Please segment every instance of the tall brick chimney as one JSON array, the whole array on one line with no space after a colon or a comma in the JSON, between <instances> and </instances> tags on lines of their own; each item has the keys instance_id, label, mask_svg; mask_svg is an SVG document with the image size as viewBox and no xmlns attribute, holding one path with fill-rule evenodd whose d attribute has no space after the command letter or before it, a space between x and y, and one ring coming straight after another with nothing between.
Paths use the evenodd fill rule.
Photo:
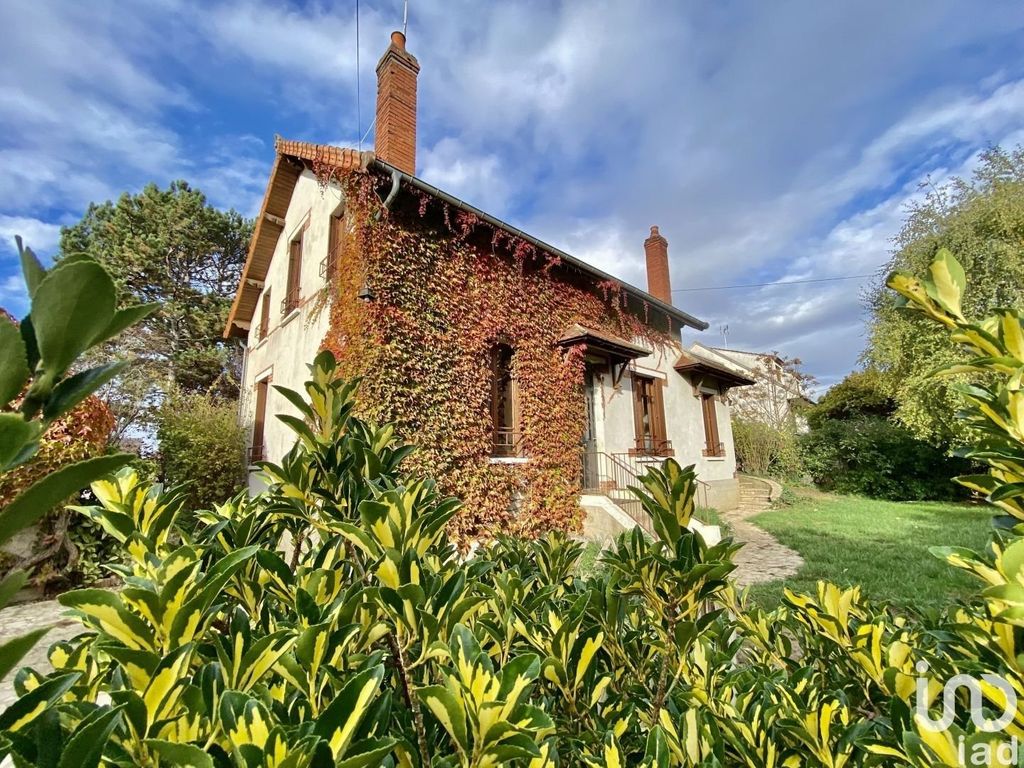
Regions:
<instances>
[{"instance_id":1,"label":"tall brick chimney","mask_svg":"<svg viewBox=\"0 0 1024 768\"><path fill-rule=\"evenodd\" d=\"M415 57L405 50L406 38L402 32L396 31L391 34L391 42L377 65L378 87L375 130L375 153L378 158L409 174L416 174L416 135L417 79L420 67Z\"/></svg>"},{"instance_id":2,"label":"tall brick chimney","mask_svg":"<svg viewBox=\"0 0 1024 768\"><path fill-rule=\"evenodd\" d=\"M669 273L668 246L668 241L660 234L657 226L651 226L651 236L644 241L648 282L648 293L666 303L672 305L671 285Z\"/></svg>"}]
</instances>

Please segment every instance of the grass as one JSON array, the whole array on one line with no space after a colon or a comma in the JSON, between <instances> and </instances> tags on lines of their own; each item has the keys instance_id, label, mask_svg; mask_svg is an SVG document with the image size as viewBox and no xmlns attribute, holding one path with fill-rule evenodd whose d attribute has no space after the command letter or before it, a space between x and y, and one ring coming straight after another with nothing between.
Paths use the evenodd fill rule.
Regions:
<instances>
[{"instance_id":1,"label":"grass","mask_svg":"<svg viewBox=\"0 0 1024 768\"><path fill-rule=\"evenodd\" d=\"M988 508L949 503L917 502L891 502L801 490L794 505L768 511L754 517L752 521L801 554L806 564L793 578L752 587L752 597L767 608L781 601L783 586L813 594L818 580L828 580L843 586L860 585L865 596L920 608L936 607L977 592L980 583L929 553L930 546L962 546L981 551L988 543L992 512Z\"/></svg>"}]
</instances>

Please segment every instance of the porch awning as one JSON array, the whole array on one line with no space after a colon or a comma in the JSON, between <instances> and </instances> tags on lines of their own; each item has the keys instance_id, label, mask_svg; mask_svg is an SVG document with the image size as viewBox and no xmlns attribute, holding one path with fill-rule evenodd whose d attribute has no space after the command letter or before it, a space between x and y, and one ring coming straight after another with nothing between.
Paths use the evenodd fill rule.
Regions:
<instances>
[{"instance_id":1,"label":"porch awning","mask_svg":"<svg viewBox=\"0 0 1024 768\"><path fill-rule=\"evenodd\" d=\"M651 350L610 334L578 324L573 324L567 328L559 339L558 344L563 347L582 345L590 352L607 356L614 362L623 362L647 356L653 354Z\"/></svg>"},{"instance_id":2,"label":"porch awning","mask_svg":"<svg viewBox=\"0 0 1024 768\"><path fill-rule=\"evenodd\" d=\"M714 379L730 387L753 385L755 381L728 367L684 351L674 366L675 370L681 374L697 374Z\"/></svg>"}]
</instances>

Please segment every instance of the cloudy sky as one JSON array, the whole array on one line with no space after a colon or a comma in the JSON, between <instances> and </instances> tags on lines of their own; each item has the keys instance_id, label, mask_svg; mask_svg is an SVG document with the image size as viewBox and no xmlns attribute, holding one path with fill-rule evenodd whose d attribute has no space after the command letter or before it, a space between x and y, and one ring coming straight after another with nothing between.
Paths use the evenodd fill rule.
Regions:
<instances>
[{"instance_id":1,"label":"cloudy sky","mask_svg":"<svg viewBox=\"0 0 1024 768\"><path fill-rule=\"evenodd\" d=\"M890 239L922 184L968 173L985 146L1024 142L1024 5L1015 0L802 2L593 0L482 2L478 0L410 0L408 46L420 61L419 176L633 283L644 286L642 241L654 223L669 240L676 304L711 323L710 331L686 335L718 346L727 323L729 346L797 355L827 385L855 366L864 338L860 294L869 279L713 291L689 289L870 274L886 261ZM202 188L214 204L256 213L273 157L273 135L354 146L370 128L375 92L374 65L402 14L402 0L361 0L361 75L357 89L355 0L306 3L228 0L222 2L5 0L0 81L0 304L20 314L26 306L15 262L13 234L22 234L40 253L53 254L61 225L76 221L89 203L181 177Z\"/></svg>"}]
</instances>

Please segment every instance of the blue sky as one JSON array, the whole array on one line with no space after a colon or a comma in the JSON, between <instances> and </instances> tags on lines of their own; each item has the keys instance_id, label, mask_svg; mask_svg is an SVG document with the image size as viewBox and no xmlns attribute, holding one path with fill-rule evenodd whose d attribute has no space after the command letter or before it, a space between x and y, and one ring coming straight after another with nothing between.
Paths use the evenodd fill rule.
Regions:
<instances>
[{"instance_id":1,"label":"blue sky","mask_svg":"<svg viewBox=\"0 0 1024 768\"><path fill-rule=\"evenodd\" d=\"M420 60L418 173L427 180L637 285L644 285L642 241L654 223L668 239L675 289L872 273L884 262L907 205L921 194L920 183L968 174L987 145L1024 143L1024 4L1005 1L814 2L588 0L488 3L465 0L410 0L409 48ZM273 135L354 146L372 119L376 62L403 13L401 0L361 0L361 125L357 124L354 0L317 3L152 0L145 2L7 0L0 70L0 304L20 315L26 306L15 260L13 234L21 234L42 254L52 254L62 225L78 220L88 203L184 177L220 206L256 213L273 157ZM860 293L867 280L675 294L677 305L711 322L711 331L686 337L720 345L720 326L728 324L730 346L796 355L827 385L854 367L864 342Z\"/></svg>"}]
</instances>

